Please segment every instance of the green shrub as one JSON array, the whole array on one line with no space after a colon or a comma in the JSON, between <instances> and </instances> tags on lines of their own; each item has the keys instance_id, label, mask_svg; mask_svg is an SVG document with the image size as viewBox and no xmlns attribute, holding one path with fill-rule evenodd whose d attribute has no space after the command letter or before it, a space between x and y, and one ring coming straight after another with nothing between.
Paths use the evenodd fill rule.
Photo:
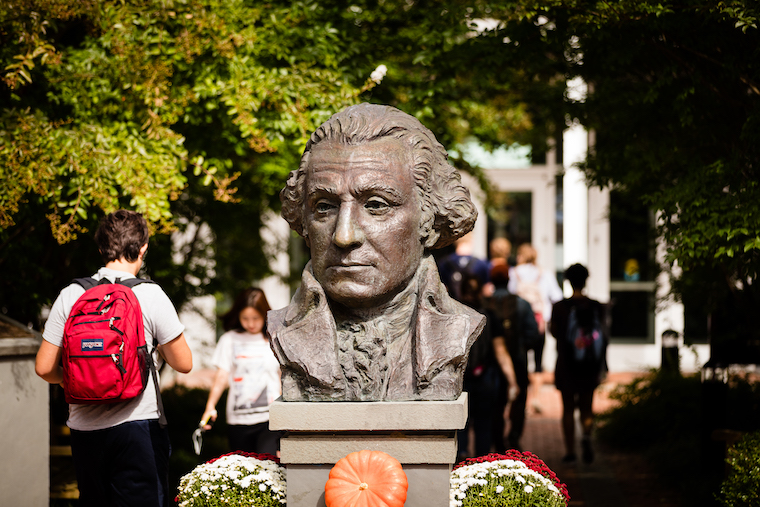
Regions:
<instances>
[{"instance_id":1,"label":"green shrub","mask_svg":"<svg viewBox=\"0 0 760 507\"><path fill-rule=\"evenodd\" d=\"M657 370L652 370L645 375L617 388L610 397L620 402L618 406L599 416L598 438L614 448L643 455L662 478L675 485L682 495L682 504L691 507L713 507L718 500L717 496L724 478L724 453L721 442L713 438L712 431L718 429L748 432L760 430L760 384L740 375L731 375L727 383L703 383L699 374L680 376ZM753 475L732 479L745 482L755 478L752 488L756 494L760 487L757 472ZM760 506L756 496L753 503L723 503L727 506Z\"/></svg>"},{"instance_id":2,"label":"green shrub","mask_svg":"<svg viewBox=\"0 0 760 507\"><path fill-rule=\"evenodd\" d=\"M722 506L729 507L755 507L760 506L760 432L754 432L746 435L733 447L728 452L727 462L729 470L728 476L722 484L719 499Z\"/></svg>"},{"instance_id":3,"label":"green shrub","mask_svg":"<svg viewBox=\"0 0 760 507\"><path fill-rule=\"evenodd\" d=\"M719 485L719 479L710 477L706 470L702 454L704 438L702 385L699 375L673 375L653 369L646 375L618 388L610 397L620 402L619 406L599 416L598 437L614 448L643 455L659 475L681 493L683 504L692 507L712 507L713 497Z\"/></svg>"}]
</instances>

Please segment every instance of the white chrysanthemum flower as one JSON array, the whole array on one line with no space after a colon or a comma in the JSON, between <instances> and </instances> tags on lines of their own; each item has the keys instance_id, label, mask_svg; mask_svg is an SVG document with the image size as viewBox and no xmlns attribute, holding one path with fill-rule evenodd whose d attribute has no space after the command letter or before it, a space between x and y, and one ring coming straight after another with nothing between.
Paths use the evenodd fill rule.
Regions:
<instances>
[{"instance_id":1,"label":"white chrysanthemum flower","mask_svg":"<svg viewBox=\"0 0 760 507\"><path fill-rule=\"evenodd\" d=\"M526 485L524 489L525 492L529 494L533 492L534 488L534 487L530 485Z\"/></svg>"},{"instance_id":2,"label":"white chrysanthemum flower","mask_svg":"<svg viewBox=\"0 0 760 507\"><path fill-rule=\"evenodd\" d=\"M376 83L376 84L380 84L387 72L387 67L381 63L370 75L370 79Z\"/></svg>"}]
</instances>

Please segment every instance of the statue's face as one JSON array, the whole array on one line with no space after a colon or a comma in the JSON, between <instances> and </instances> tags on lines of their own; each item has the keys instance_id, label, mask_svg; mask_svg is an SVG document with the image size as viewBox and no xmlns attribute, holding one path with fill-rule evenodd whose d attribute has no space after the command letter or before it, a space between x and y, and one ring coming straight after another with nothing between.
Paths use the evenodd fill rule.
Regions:
<instances>
[{"instance_id":1,"label":"statue's face","mask_svg":"<svg viewBox=\"0 0 760 507\"><path fill-rule=\"evenodd\" d=\"M406 287L419 266L424 250L420 237L421 206L418 200L415 182L411 176L412 160L410 148L398 140L384 138L352 147L333 141L322 141L312 149L306 177L305 223L315 277L320 282L329 298L351 308L370 308L386 302Z\"/></svg>"}]
</instances>

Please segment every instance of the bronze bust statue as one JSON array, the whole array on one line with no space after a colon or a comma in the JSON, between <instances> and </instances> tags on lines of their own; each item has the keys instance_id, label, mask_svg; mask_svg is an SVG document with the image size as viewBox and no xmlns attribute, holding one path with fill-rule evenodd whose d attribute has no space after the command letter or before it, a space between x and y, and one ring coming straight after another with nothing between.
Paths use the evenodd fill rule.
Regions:
<instances>
[{"instance_id":1,"label":"bronze bust statue","mask_svg":"<svg viewBox=\"0 0 760 507\"><path fill-rule=\"evenodd\" d=\"M478 215L458 172L448 163L446 150L416 118L390 106L359 104L334 115L313 133L301 158L299 168L290 174L286 187L281 191L282 215L296 232L303 236L311 252L311 260L304 269L301 284L288 307L267 314L271 345L282 367L284 401L362 401L453 400L461 394L463 373L469 349L484 327L484 316L450 298L440 279L430 250L447 246L471 230Z\"/></svg>"}]
</instances>

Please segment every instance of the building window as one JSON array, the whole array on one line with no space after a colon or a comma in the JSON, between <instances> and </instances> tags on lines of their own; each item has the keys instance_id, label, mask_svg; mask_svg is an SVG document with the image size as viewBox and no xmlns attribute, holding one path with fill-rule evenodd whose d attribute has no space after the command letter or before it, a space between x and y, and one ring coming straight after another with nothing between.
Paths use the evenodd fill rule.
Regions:
<instances>
[{"instance_id":1,"label":"building window","mask_svg":"<svg viewBox=\"0 0 760 507\"><path fill-rule=\"evenodd\" d=\"M618 342L647 343L654 343L654 310L657 268L654 258L654 217L651 211L635 199L619 192L611 191L610 196L610 309L611 339Z\"/></svg>"},{"instance_id":2,"label":"building window","mask_svg":"<svg viewBox=\"0 0 760 507\"><path fill-rule=\"evenodd\" d=\"M528 243L532 241L531 235L532 225L532 192L494 192L493 205L488 211L487 234L488 242L497 237L505 237L512 243L511 263L514 264L514 258L518 246L523 243Z\"/></svg>"}]
</instances>

